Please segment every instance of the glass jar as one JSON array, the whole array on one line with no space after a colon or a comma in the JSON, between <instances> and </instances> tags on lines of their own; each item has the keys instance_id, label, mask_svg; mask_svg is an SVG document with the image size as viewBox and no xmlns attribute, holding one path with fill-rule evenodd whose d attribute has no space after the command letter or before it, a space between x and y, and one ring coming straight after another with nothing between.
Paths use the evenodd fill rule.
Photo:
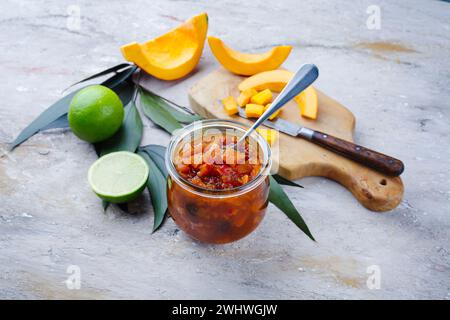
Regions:
<instances>
[{"instance_id":1,"label":"glass jar","mask_svg":"<svg viewBox=\"0 0 450 320\"><path fill-rule=\"evenodd\" d=\"M269 185L269 180L268 176L271 164L271 155L270 148L265 139L256 132L252 133L248 139L256 144L261 166L259 172L251 181L236 187L220 190L203 187L193 183L179 174L174 164L174 157L178 155L180 151L187 141L201 137L208 132L225 132L234 135L238 138L244 134L248 127L234 121L222 120L205 120L195 122L178 131L172 138L166 152L166 166L169 173L167 191L169 213L179 227L190 236L202 242L209 243L227 243L235 241L244 237L253 231L259 224L263 218L268 205Z\"/></svg>"}]
</instances>

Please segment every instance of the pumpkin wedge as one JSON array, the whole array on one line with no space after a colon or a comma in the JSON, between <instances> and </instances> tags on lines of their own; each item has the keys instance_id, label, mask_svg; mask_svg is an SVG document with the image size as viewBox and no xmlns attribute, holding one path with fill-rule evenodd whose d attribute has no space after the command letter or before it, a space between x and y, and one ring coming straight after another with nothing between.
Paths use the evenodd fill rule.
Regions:
<instances>
[{"instance_id":1,"label":"pumpkin wedge","mask_svg":"<svg viewBox=\"0 0 450 320\"><path fill-rule=\"evenodd\" d=\"M299 105L300 109L301 116L314 120L317 119L318 109L318 99L316 90L311 85L302 92L294 98L298 105Z\"/></svg>"},{"instance_id":2,"label":"pumpkin wedge","mask_svg":"<svg viewBox=\"0 0 450 320\"><path fill-rule=\"evenodd\" d=\"M291 49L291 46L277 46L264 53L256 54L243 53L232 49L225 45L225 44L221 39L212 36L208 36L208 42L212 52L221 65L229 71L239 75L248 75L246 76L254 75L261 72L277 69L286 59L290 53Z\"/></svg>"},{"instance_id":3,"label":"pumpkin wedge","mask_svg":"<svg viewBox=\"0 0 450 320\"><path fill-rule=\"evenodd\" d=\"M121 51L125 59L134 63L143 70L157 78L164 80L175 80L183 77L192 71L199 62L203 49L208 27L208 18L206 12L191 18L176 28L161 36L142 44L135 42L130 43L121 47Z\"/></svg>"},{"instance_id":4,"label":"pumpkin wedge","mask_svg":"<svg viewBox=\"0 0 450 320\"><path fill-rule=\"evenodd\" d=\"M294 75L291 71L285 70L273 70L256 74L244 80L238 85L238 90L243 91L253 89L260 91L268 89L274 92L280 92ZM311 119L316 119L318 112L318 102L317 93L313 86L310 86L294 98L300 109L301 116Z\"/></svg>"}]
</instances>

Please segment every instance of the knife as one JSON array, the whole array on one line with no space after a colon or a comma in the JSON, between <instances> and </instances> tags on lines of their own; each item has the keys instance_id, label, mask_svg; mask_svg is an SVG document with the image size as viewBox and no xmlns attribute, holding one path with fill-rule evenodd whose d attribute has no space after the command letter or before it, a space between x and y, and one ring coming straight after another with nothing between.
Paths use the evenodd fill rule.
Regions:
<instances>
[{"instance_id":1,"label":"knife","mask_svg":"<svg viewBox=\"0 0 450 320\"><path fill-rule=\"evenodd\" d=\"M388 175L393 176L399 176L404 170L404 166L403 162L395 158L389 156L353 143L322 132L310 129L280 118L277 118L271 121L269 120L264 120L263 125L277 130L288 135L302 138L331 151L339 154L349 159ZM245 113L244 109L239 108L239 116L248 119Z\"/></svg>"}]
</instances>

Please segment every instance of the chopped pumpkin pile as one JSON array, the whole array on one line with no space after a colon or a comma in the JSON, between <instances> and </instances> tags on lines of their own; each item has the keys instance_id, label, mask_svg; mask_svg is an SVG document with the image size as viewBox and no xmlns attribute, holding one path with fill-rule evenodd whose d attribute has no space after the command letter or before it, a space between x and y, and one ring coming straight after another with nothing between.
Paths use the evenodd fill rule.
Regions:
<instances>
[{"instance_id":1,"label":"chopped pumpkin pile","mask_svg":"<svg viewBox=\"0 0 450 320\"><path fill-rule=\"evenodd\" d=\"M273 92L280 92L293 76L292 72L285 70L272 70L259 73L249 77L242 81L238 86L240 93L236 100L231 96L227 97L222 100L225 110L228 115L232 115L238 113L238 106L245 108L246 116L250 118L257 118L261 116L270 105L273 99ZM317 93L313 86L310 86L293 99L299 107L301 116L312 120L317 119L318 111L318 102ZM280 115L281 108L268 119L272 120Z\"/></svg>"},{"instance_id":2,"label":"chopped pumpkin pile","mask_svg":"<svg viewBox=\"0 0 450 320\"><path fill-rule=\"evenodd\" d=\"M268 88L259 92L252 87L241 92L236 100L232 95L222 99L222 103L225 111L229 116L238 113L238 107L244 107L247 118L258 118L266 111L272 101L273 97L272 93ZM278 131L271 129L257 129L258 133L271 145L275 142L278 136ZM281 113L281 109L270 116L269 120L273 120Z\"/></svg>"},{"instance_id":3,"label":"chopped pumpkin pile","mask_svg":"<svg viewBox=\"0 0 450 320\"><path fill-rule=\"evenodd\" d=\"M273 92L280 92L293 76L292 72L285 70L272 70L259 73L247 78L240 83L238 87L240 91L239 96L235 99L232 95L222 99L223 106L226 113L231 116L239 112L239 107L244 108L247 118L258 118L269 108L273 98ZM310 86L293 99L299 107L301 116L312 120L317 119L318 111L318 102L317 93L313 86ZM268 143L272 145L279 135L275 130L269 129L258 129L258 132L265 138ZM273 120L279 116L282 110L280 109L269 117L269 120Z\"/></svg>"},{"instance_id":4,"label":"chopped pumpkin pile","mask_svg":"<svg viewBox=\"0 0 450 320\"><path fill-rule=\"evenodd\" d=\"M268 89L273 92L280 92L294 75L291 71L277 69L279 70L272 70L259 73L245 79L238 85L238 89L242 92L246 92L252 89L263 92ZM317 93L313 86L310 86L297 96L294 99L300 110L300 116L313 120L317 119L318 111L318 102Z\"/></svg>"}]
</instances>

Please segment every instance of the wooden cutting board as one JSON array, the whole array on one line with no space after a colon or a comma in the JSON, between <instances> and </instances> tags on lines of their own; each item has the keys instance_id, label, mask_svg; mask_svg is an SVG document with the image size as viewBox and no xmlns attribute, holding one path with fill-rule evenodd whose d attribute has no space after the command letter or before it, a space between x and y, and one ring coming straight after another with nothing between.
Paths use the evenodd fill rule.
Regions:
<instances>
[{"instance_id":1,"label":"wooden cutting board","mask_svg":"<svg viewBox=\"0 0 450 320\"><path fill-rule=\"evenodd\" d=\"M302 139L293 137L280 133L279 142L279 174L289 179L297 179L308 176L322 176L336 181L351 191L358 201L367 208L374 211L387 211L396 207L401 201L404 189L402 181L399 177L390 177L370 169ZM234 75L223 69L218 69L196 83L189 91L189 99L192 109L200 115L206 118L232 119L247 124L251 122L238 116L229 116L225 113L220 100L229 95L237 97L239 93L237 86L245 78ZM348 140L353 142L353 135L355 124L355 117L348 109L318 90L319 110L318 119L313 121L300 117L299 108L293 100L282 109L281 118Z\"/></svg>"}]
</instances>

